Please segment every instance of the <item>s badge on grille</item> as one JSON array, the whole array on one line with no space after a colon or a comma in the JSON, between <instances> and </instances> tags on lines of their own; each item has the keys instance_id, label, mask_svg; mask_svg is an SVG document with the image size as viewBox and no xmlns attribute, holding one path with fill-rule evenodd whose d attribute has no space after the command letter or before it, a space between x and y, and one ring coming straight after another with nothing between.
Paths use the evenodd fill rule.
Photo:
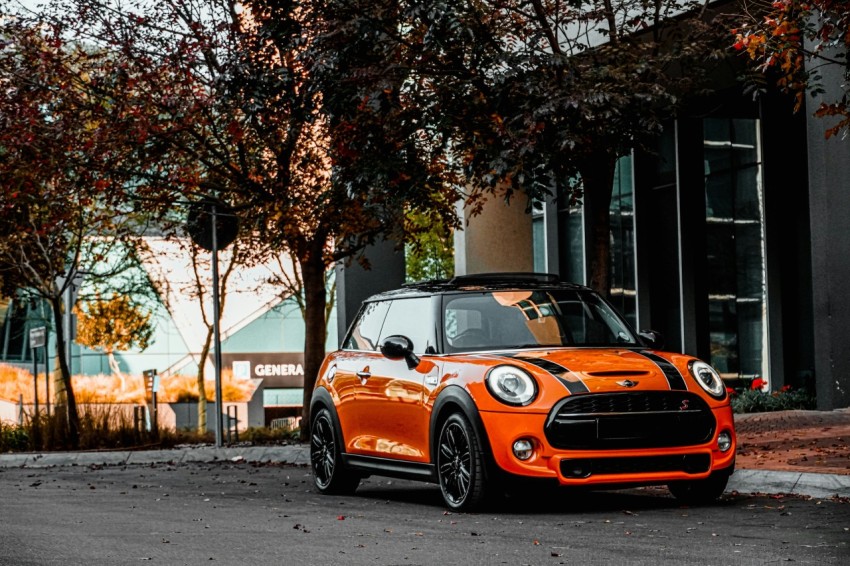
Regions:
<instances>
[{"instance_id":1,"label":"s badge on grille","mask_svg":"<svg viewBox=\"0 0 850 566\"><path fill-rule=\"evenodd\" d=\"M618 385L623 387L630 388L635 387L639 382L627 379L625 380L616 382L617 384Z\"/></svg>"},{"instance_id":2,"label":"s badge on grille","mask_svg":"<svg viewBox=\"0 0 850 566\"><path fill-rule=\"evenodd\" d=\"M680 409L678 410L683 411L688 410L689 406L689 400L684 398L681 402Z\"/></svg>"}]
</instances>

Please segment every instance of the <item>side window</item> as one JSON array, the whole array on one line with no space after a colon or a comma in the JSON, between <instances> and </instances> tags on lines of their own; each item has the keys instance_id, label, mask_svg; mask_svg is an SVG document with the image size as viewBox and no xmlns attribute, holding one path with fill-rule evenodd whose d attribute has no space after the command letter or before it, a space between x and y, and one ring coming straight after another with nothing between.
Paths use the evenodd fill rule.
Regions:
<instances>
[{"instance_id":1,"label":"side window","mask_svg":"<svg viewBox=\"0 0 850 566\"><path fill-rule=\"evenodd\" d=\"M430 297L408 299L397 299L392 302L380 335L381 340L392 335L404 335L412 341L414 352L421 354L436 353L436 343L435 328L433 317L432 301Z\"/></svg>"},{"instance_id":2,"label":"side window","mask_svg":"<svg viewBox=\"0 0 850 566\"><path fill-rule=\"evenodd\" d=\"M391 302L389 301L375 302L367 303L354 325L350 335L344 344L342 349L355 350L362 350L373 351L377 349L379 342L379 338L384 321Z\"/></svg>"},{"instance_id":3,"label":"side window","mask_svg":"<svg viewBox=\"0 0 850 566\"><path fill-rule=\"evenodd\" d=\"M472 346L480 346L489 340L488 329L484 314L488 307L488 303L494 302L488 295L481 295L464 295L448 299L444 308L444 332L449 346L461 348Z\"/></svg>"}]
</instances>

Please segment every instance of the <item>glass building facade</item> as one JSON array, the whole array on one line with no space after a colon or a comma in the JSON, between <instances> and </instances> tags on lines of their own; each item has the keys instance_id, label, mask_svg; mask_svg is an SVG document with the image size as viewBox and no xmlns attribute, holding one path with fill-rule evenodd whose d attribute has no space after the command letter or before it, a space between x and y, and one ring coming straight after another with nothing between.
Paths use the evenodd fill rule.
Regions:
<instances>
[{"instance_id":1,"label":"glass building facade","mask_svg":"<svg viewBox=\"0 0 850 566\"><path fill-rule=\"evenodd\" d=\"M767 375L766 273L765 264L764 202L759 122L755 119L732 119L710 118L704 120L705 204L706 212L705 221L708 300L711 363L724 376L750 379Z\"/></svg>"},{"instance_id":2,"label":"glass building facade","mask_svg":"<svg viewBox=\"0 0 850 566\"><path fill-rule=\"evenodd\" d=\"M32 350L29 340L29 330L40 326L50 327L49 315L50 310L44 305L39 302L14 299L0 305L0 362L8 362L25 363L33 361Z\"/></svg>"},{"instance_id":3,"label":"glass building facade","mask_svg":"<svg viewBox=\"0 0 850 566\"><path fill-rule=\"evenodd\" d=\"M632 158L628 156L619 160L615 172L610 209L611 217L611 287L610 300L621 313L635 326L636 320L635 228L634 223L634 192ZM547 242L545 236L545 208L539 205L534 208L532 220L534 268L536 272L557 271L564 280L580 284L587 284L586 239L587 230L582 204L571 203L566 195L561 194L555 200L558 230L558 266L547 265Z\"/></svg>"},{"instance_id":4,"label":"glass building facade","mask_svg":"<svg viewBox=\"0 0 850 566\"><path fill-rule=\"evenodd\" d=\"M610 301L637 329L657 329L665 335L665 349L688 353L710 361L726 379L738 384L757 378L769 379L771 358L768 328L768 276L765 190L761 123L757 115L742 117L733 113L726 116L712 116L668 124L654 151L620 158L615 172L610 209ZM547 206L536 208L533 219L535 271L558 272L563 280L586 284L589 270L587 248L590 225L581 205L570 204L568 198L556 198ZM557 223L557 230L545 229L549 222Z\"/></svg>"}]
</instances>

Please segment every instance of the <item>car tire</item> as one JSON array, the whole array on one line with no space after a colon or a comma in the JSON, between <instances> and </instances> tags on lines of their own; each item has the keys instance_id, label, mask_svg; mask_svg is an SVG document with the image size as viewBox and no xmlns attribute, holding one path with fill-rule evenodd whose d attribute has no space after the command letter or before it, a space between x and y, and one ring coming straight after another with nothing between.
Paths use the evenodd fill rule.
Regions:
<instances>
[{"instance_id":1,"label":"car tire","mask_svg":"<svg viewBox=\"0 0 850 566\"><path fill-rule=\"evenodd\" d=\"M310 455L311 465L316 489L322 494L352 494L357 488L360 481L360 475L344 467L341 457L341 444L336 431L335 420L331 412L327 408L321 407L313 417L311 426Z\"/></svg>"},{"instance_id":2,"label":"car tire","mask_svg":"<svg viewBox=\"0 0 850 566\"><path fill-rule=\"evenodd\" d=\"M440 486L444 501L449 508L455 511L468 511L481 507L485 497L486 487L484 454L479 439L466 417L459 413L453 413L446 420L440 429L437 447L437 470Z\"/></svg>"},{"instance_id":3,"label":"car tire","mask_svg":"<svg viewBox=\"0 0 850 566\"><path fill-rule=\"evenodd\" d=\"M721 470L711 474L708 478L701 480L691 480L672 482L668 484L668 488L674 497L681 503L687 505L704 505L709 504L717 500L724 492L731 474L730 470Z\"/></svg>"}]
</instances>

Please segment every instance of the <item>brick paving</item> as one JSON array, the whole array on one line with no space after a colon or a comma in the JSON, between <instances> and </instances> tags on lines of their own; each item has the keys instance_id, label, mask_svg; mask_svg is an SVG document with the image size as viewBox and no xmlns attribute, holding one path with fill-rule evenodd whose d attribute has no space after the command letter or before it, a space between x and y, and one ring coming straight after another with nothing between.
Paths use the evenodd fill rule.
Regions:
<instances>
[{"instance_id":1,"label":"brick paving","mask_svg":"<svg viewBox=\"0 0 850 566\"><path fill-rule=\"evenodd\" d=\"M820 473L850 475L850 409L841 409L833 411L784 411L735 415L738 444L736 467L742 469Z\"/></svg>"}]
</instances>

